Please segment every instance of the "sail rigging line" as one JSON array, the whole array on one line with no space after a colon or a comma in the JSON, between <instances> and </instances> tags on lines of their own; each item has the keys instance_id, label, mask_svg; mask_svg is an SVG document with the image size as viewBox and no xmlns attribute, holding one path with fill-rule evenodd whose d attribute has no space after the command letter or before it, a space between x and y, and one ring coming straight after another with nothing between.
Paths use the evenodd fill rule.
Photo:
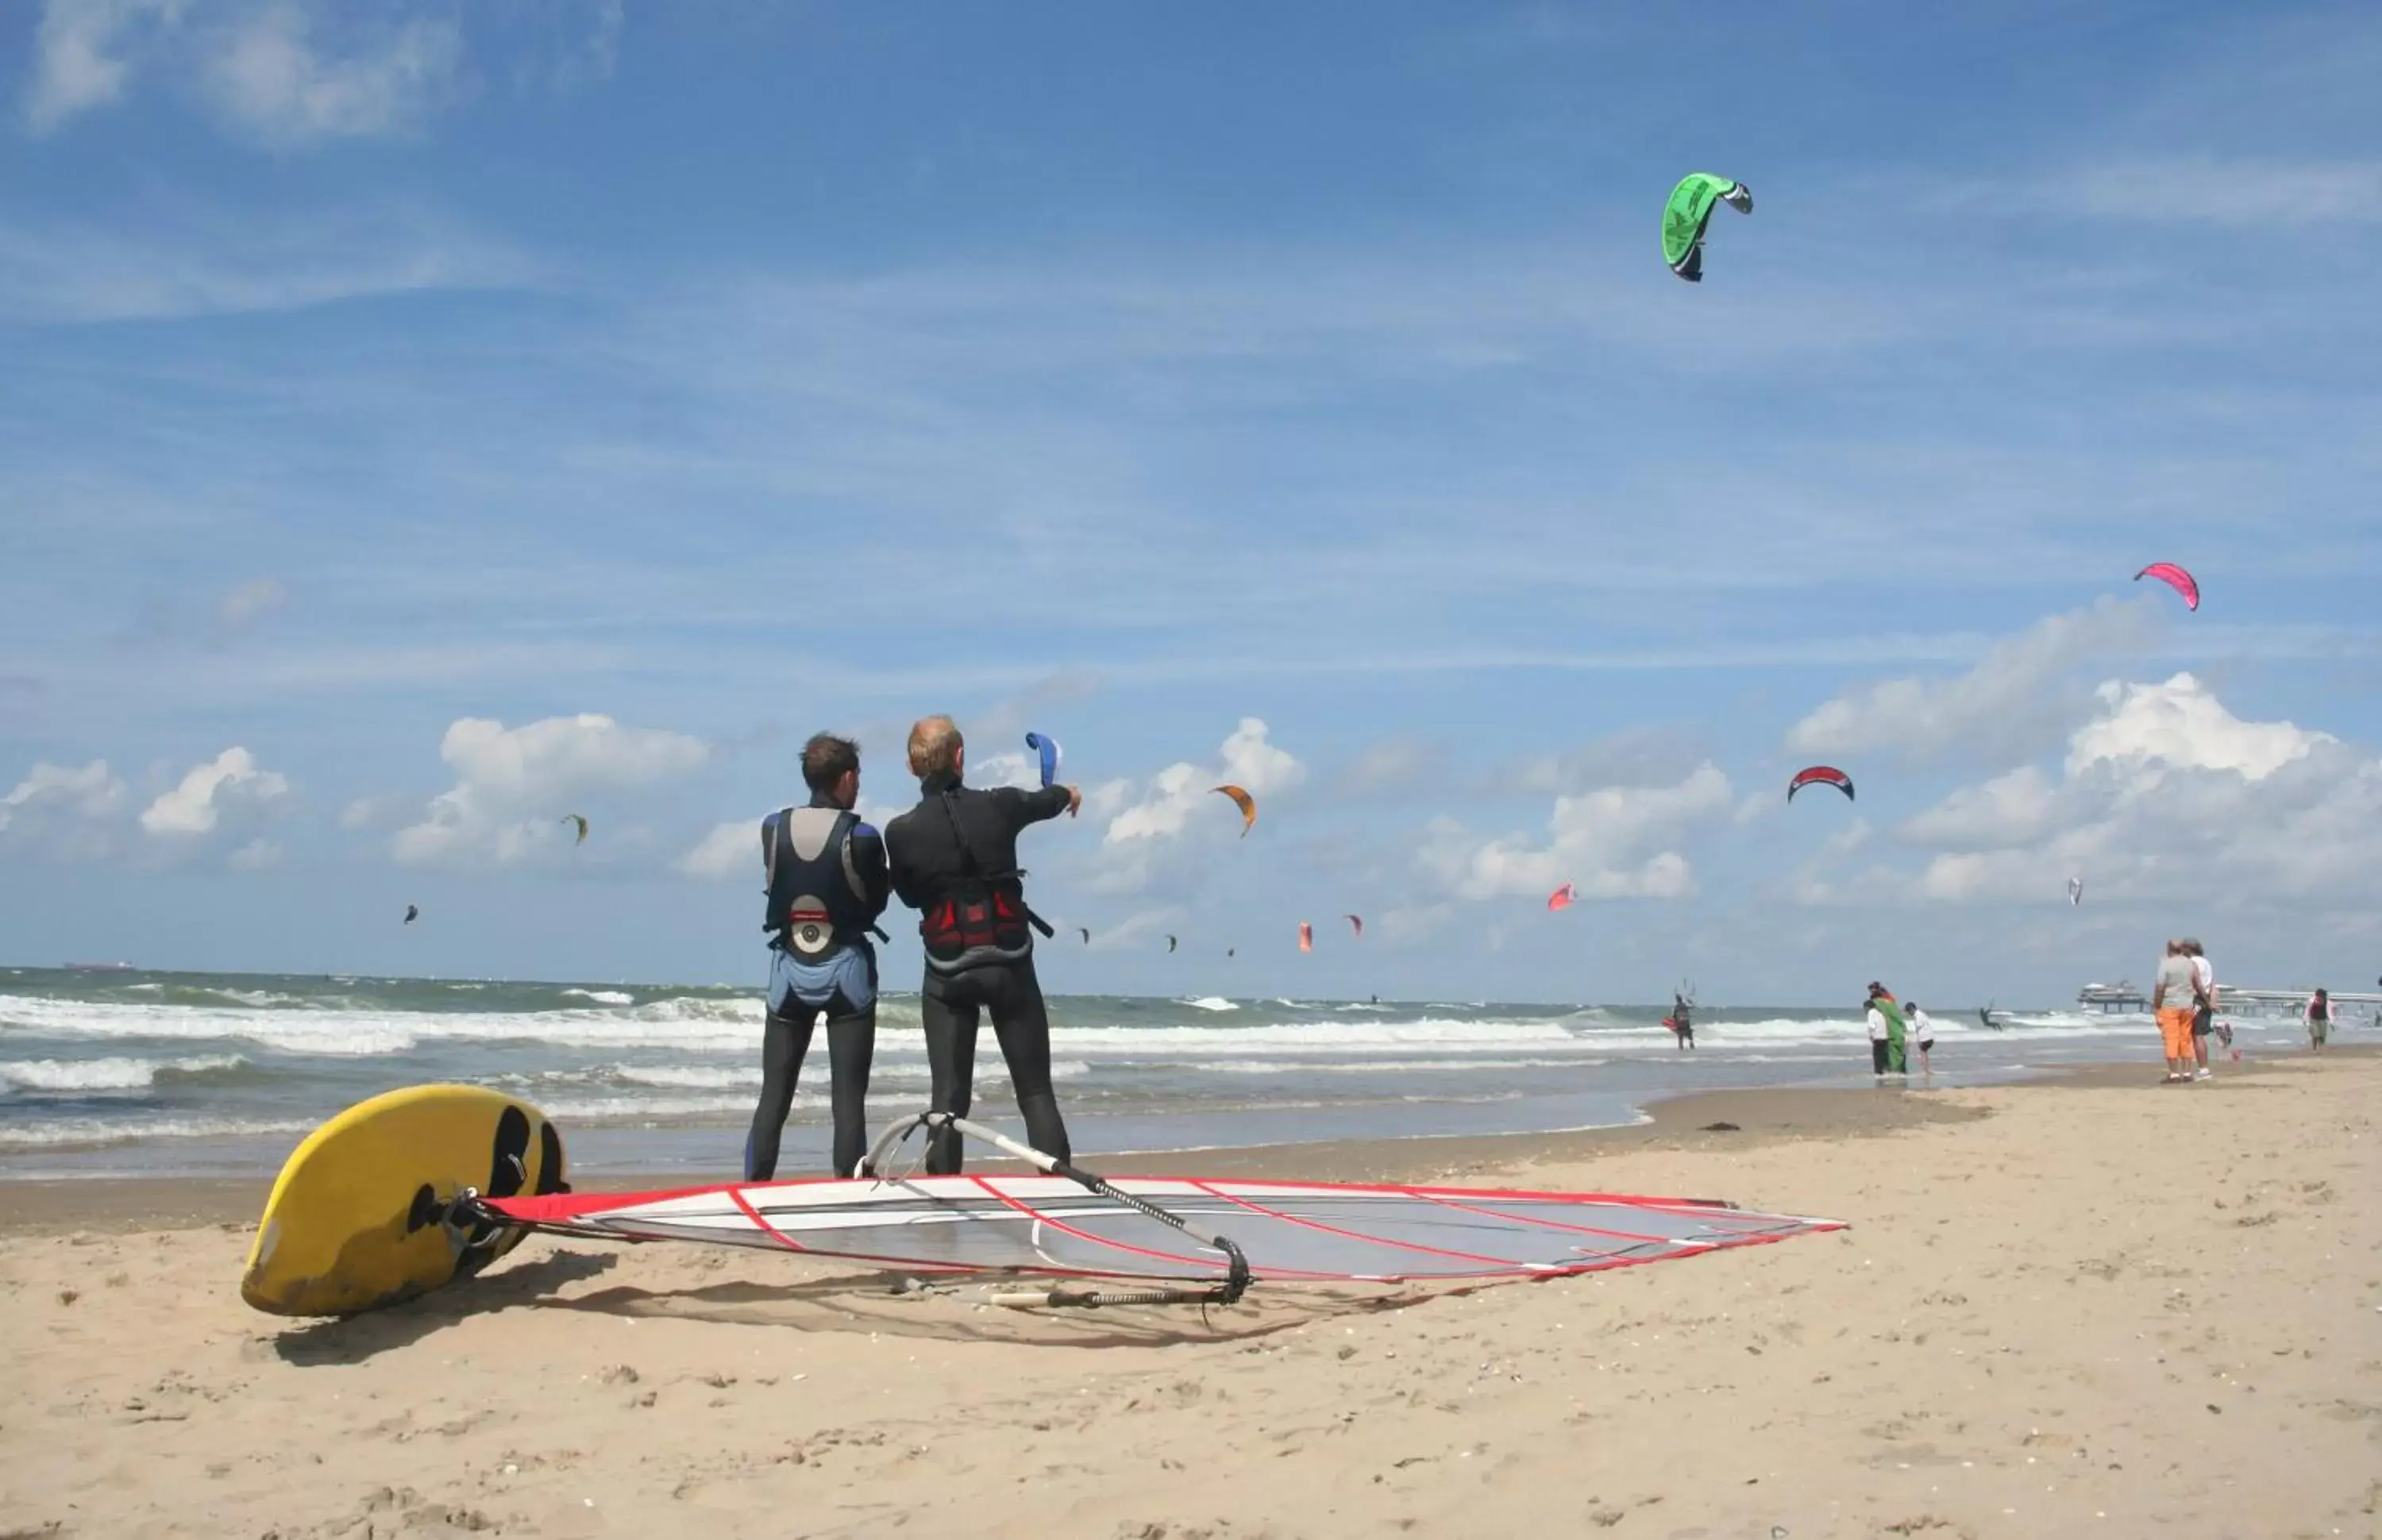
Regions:
<instances>
[{"instance_id":1,"label":"sail rigging line","mask_svg":"<svg viewBox=\"0 0 2382 1540\"><path fill-rule=\"evenodd\" d=\"M1709 1249L1713 1243L1675 1239L1564 1222L1532 1216L1510 1214L1479 1205L1455 1201L1435 1194L1428 1189L1415 1189L1412 1194L1438 1205L1514 1223L1521 1223L1570 1232L1594 1235L1651 1245Z\"/></svg>"},{"instance_id":2,"label":"sail rigging line","mask_svg":"<svg viewBox=\"0 0 2382 1540\"><path fill-rule=\"evenodd\" d=\"M1349 1230L1311 1219L1284 1213L1222 1191L1198 1179L1188 1179L1190 1185L1219 1199L1271 1219L1382 1246L1429 1253L1458 1260L1485 1263L1518 1272L1530 1272L1552 1265L1519 1262L1507 1258L1452 1250Z\"/></svg>"},{"instance_id":3,"label":"sail rigging line","mask_svg":"<svg viewBox=\"0 0 2382 1540\"><path fill-rule=\"evenodd\" d=\"M1132 1292L1168 1296L1164 1302L1205 1302L1229 1305L1239 1302L1252 1280L1249 1267L1243 1251L1226 1236L1201 1236L1181 1217L1136 1195L1118 1188L1098 1175L949 1112L927 1111L887 1129L864 1159L859 1175L874 1176L878 1161L918 1130L945 1130L982 1141L1044 1173L1065 1178L1090 1192L1167 1226L1226 1257L1227 1274L1222 1281L1194 1289L1164 1289ZM1199 1259L1173 1256L1085 1233L1022 1204L976 1177L976 1185L1039 1222L1099 1244L1177 1263L1197 1263Z\"/></svg>"}]
</instances>

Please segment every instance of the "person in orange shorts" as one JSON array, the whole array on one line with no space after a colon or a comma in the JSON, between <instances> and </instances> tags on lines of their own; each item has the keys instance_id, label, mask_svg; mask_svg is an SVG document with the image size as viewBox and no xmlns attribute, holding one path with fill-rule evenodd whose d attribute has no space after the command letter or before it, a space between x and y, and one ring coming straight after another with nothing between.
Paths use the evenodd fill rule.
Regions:
<instances>
[{"instance_id":1,"label":"person in orange shorts","mask_svg":"<svg viewBox=\"0 0 2382 1540\"><path fill-rule=\"evenodd\" d=\"M2194 1080L2192 1033L2196 1008L2196 977L2191 959L2177 940L2169 939L2156 972L2152 1001L2162 1034L2167 1071L2163 1083L2189 1082Z\"/></svg>"}]
</instances>

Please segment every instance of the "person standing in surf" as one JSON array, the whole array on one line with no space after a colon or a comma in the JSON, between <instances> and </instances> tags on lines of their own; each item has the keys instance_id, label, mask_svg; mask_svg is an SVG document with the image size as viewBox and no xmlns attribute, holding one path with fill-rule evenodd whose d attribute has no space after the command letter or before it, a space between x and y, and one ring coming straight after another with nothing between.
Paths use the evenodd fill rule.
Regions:
<instances>
[{"instance_id":1,"label":"person standing in surf","mask_svg":"<svg viewBox=\"0 0 2382 1540\"><path fill-rule=\"evenodd\" d=\"M1034 933L1049 937L1052 930L1025 904L1014 841L1026 825L1080 811L1080 791L1072 786L977 789L964 785L964 739L952 717L938 715L915 722L907 739L908 764L920 781L919 805L890 821L886 835L893 889L919 916L926 957L920 1005L931 1078L930 1109L965 1117L971 1108L974 1061L981 1015L989 1014L1032 1147L1064 1161L1072 1153L1052 1087L1049 1018L1032 958ZM931 1136L926 1164L929 1174L958 1174L963 1144L956 1131L942 1128Z\"/></svg>"},{"instance_id":2,"label":"person standing in surf","mask_svg":"<svg viewBox=\"0 0 2382 1540\"><path fill-rule=\"evenodd\" d=\"M1691 1014L1691 1003L1681 994L1675 991L1675 1002L1671 1021L1677 1041L1677 1046L1681 1051L1691 1050L1695 1047Z\"/></svg>"},{"instance_id":3,"label":"person standing in surf","mask_svg":"<svg viewBox=\"0 0 2382 1540\"><path fill-rule=\"evenodd\" d=\"M1907 1074L1905 1038L1906 1025L1891 995L1878 981L1870 983L1864 1012L1872 1051L1873 1075L1881 1082L1888 1074Z\"/></svg>"},{"instance_id":4,"label":"person standing in surf","mask_svg":"<svg viewBox=\"0 0 2382 1540\"><path fill-rule=\"evenodd\" d=\"M853 1176L866 1151L866 1094L873 1060L878 964L869 937L890 898L885 842L856 813L860 756L853 741L822 732L805 743L801 761L809 803L770 814L760 826L767 900L764 923L773 953L763 1043L764 1082L745 1149L744 1179L762 1182L775 1176L785 1121L817 1019L825 1014L830 1069L833 1166L838 1176Z\"/></svg>"},{"instance_id":5,"label":"person standing in surf","mask_svg":"<svg viewBox=\"0 0 2382 1540\"><path fill-rule=\"evenodd\" d=\"M2162 1035L2167 1072L2161 1083L2189 1082L2194 1078L2192 1045L2192 1028L2194 1017L2195 972L2179 941L2168 940L2155 974L2152 1003Z\"/></svg>"},{"instance_id":6,"label":"person standing in surf","mask_svg":"<svg viewBox=\"0 0 2382 1540\"><path fill-rule=\"evenodd\" d=\"M1922 1076L1932 1076L1931 1055L1934 1041L1934 1028L1932 1020L1913 1002L1904 1008L1908 1039L1916 1045Z\"/></svg>"},{"instance_id":7,"label":"person standing in surf","mask_svg":"<svg viewBox=\"0 0 2382 1540\"><path fill-rule=\"evenodd\" d=\"M2327 1045L2331 1023L2331 1012L2327 989L2317 988L2304 1008L2303 1015L2312 1050L2321 1050Z\"/></svg>"}]
</instances>

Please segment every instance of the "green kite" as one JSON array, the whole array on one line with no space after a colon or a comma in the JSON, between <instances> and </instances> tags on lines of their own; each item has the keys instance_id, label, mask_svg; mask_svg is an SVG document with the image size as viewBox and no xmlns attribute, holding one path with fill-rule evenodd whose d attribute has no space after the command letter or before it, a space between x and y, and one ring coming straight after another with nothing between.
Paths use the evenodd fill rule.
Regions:
<instances>
[{"instance_id":1,"label":"green kite","mask_svg":"<svg viewBox=\"0 0 2382 1540\"><path fill-rule=\"evenodd\" d=\"M1683 178L1671 192L1664 214L1663 240L1664 258L1676 276L1690 282L1701 282L1706 227L1716 204L1724 202L1741 213L1750 214L1753 205L1750 189L1739 182L1705 173L1693 173Z\"/></svg>"}]
</instances>

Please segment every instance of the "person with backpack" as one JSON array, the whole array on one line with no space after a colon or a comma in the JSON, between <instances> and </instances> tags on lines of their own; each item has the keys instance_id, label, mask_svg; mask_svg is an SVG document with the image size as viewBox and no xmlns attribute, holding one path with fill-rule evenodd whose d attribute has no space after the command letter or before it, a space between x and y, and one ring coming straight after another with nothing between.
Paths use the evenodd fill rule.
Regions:
<instances>
[{"instance_id":1,"label":"person with backpack","mask_svg":"<svg viewBox=\"0 0 2382 1540\"><path fill-rule=\"evenodd\" d=\"M801 768L811 797L804 807L783 809L762 821L761 838L767 897L765 922L773 955L765 1023L762 1091L745 1149L744 1176L748 1181L772 1180L800 1070L818 1019L825 1015L830 1069L834 1168L839 1176L852 1176L866 1152L866 1098L873 1060L878 972L870 935L889 899L886 846L878 832L855 813L860 771L857 745L848 739L820 732L804 744Z\"/></svg>"}]
</instances>

